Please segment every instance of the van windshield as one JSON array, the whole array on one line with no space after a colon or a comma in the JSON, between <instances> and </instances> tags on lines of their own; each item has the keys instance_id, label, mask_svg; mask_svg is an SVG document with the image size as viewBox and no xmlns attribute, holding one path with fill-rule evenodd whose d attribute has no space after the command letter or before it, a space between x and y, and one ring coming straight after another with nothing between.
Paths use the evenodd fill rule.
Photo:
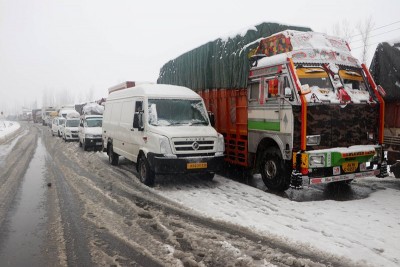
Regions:
<instances>
[{"instance_id":1,"label":"van windshield","mask_svg":"<svg viewBox=\"0 0 400 267\"><path fill-rule=\"evenodd\" d=\"M180 99L149 99L148 104L149 117L148 121L150 125L161 126L188 125L209 125L208 120L204 105L201 100Z\"/></svg>"},{"instance_id":2,"label":"van windshield","mask_svg":"<svg viewBox=\"0 0 400 267\"><path fill-rule=\"evenodd\" d=\"M87 119L86 121L87 123L87 127L102 127L102 119L96 118L92 119Z\"/></svg>"}]
</instances>

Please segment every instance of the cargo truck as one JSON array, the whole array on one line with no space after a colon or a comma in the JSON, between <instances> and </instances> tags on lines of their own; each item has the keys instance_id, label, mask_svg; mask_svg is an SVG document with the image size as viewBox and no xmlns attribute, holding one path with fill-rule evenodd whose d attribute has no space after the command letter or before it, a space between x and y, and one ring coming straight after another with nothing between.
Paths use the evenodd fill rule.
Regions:
<instances>
[{"instance_id":1,"label":"cargo truck","mask_svg":"<svg viewBox=\"0 0 400 267\"><path fill-rule=\"evenodd\" d=\"M387 167L382 148L383 142L384 102L379 91L383 91L374 81L368 69L351 55L349 45L340 38L274 23L264 23L248 30L245 35L238 35L225 39L217 39L186 53L167 63L161 68L158 83L170 83L190 87L203 97L207 107L215 116L215 128L225 137L225 159L228 163L247 167L260 174L266 186L272 191L283 191L291 187L299 189L306 185L336 182L348 183L354 179L372 176L387 177Z\"/></svg>"},{"instance_id":2,"label":"cargo truck","mask_svg":"<svg viewBox=\"0 0 400 267\"><path fill-rule=\"evenodd\" d=\"M400 70L400 40L396 41L379 43L377 47L370 67L371 74L376 82L381 84L385 91L384 101L385 99L385 116L384 139L385 149L387 152L387 157L391 172L393 172L396 178L400 178Z\"/></svg>"}]
</instances>

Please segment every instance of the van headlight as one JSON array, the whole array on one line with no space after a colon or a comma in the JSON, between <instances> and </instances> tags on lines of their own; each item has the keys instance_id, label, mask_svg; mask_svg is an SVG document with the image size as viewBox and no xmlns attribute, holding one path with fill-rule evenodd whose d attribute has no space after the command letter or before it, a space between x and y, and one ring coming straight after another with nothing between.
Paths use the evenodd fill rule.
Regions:
<instances>
[{"instance_id":1,"label":"van headlight","mask_svg":"<svg viewBox=\"0 0 400 267\"><path fill-rule=\"evenodd\" d=\"M168 138L164 137L160 137L159 140L160 149L160 153L167 157L176 157L176 155L173 155L172 151Z\"/></svg>"},{"instance_id":2,"label":"van headlight","mask_svg":"<svg viewBox=\"0 0 400 267\"><path fill-rule=\"evenodd\" d=\"M321 140L321 136L319 135L310 135L306 137L307 140L307 144L308 146L319 145Z\"/></svg>"},{"instance_id":3,"label":"van headlight","mask_svg":"<svg viewBox=\"0 0 400 267\"><path fill-rule=\"evenodd\" d=\"M224 140L224 139L223 135L218 133L217 143L216 150L216 151L222 153L222 155L225 149Z\"/></svg>"}]
</instances>

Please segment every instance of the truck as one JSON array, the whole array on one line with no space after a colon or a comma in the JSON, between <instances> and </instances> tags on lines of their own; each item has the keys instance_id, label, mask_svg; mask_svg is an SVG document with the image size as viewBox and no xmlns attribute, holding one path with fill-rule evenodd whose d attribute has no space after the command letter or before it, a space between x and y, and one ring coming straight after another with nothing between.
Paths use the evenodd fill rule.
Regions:
<instances>
[{"instance_id":1,"label":"truck","mask_svg":"<svg viewBox=\"0 0 400 267\"><path fill-rule=\"evenodd\" d=\"M41 116L42 110L40 109L33 109L32 112L32 118L34 123L42 123L42 114Z\"/></svg>"},{"instance_id":2,"label":"truck","mask_svg":"<svg viewBox=\"0 0 400 267\"><path fill-rule=\"evenodd\" d=\"M385 102L385 115L384 138L385 149L387 152L387 159L391 172L393 172L396 178L400 178L400 99L400 40L389 42L384 42L377 45L370 67L370 71L375 81L383 87L385 92L384 98Z\"/></svg>"},{"instance_id":3,"label":"truck","mask_svg":"<svg viewBox=\"0 0 400 267\"><path fill-rule=\"evenodd\" d=\"M111 165L118 165L120 155L135 163L141 182L147 185L153 185L157 174L193 174L207 180L212 180L216 171L218 171L223 161L224 143L223 136L212 127L206 111L203 99L197 94L188 88L178 86L153 84L128 81L110 88L103 115L102 134L103 151L107 153Z\"/></svg>"},{"instance_id":4,"label":"truck","mask_svg":"<svg viewBox=\"0 0 400 267\"><path fill-rule=\"evenodd\" d=\"M168 62L161 68L158 83L168 83L190 87L204 98L207 108L215 115L215 127L225 138L225 161L233 165L237 165L261 174L262 180L270 191L284 191L291 187L299 190L305 186L327 183L349 183L354 179L372 176L387 177L387 165L384 157L383 144L384 103L381 87L376 85L368 69L352 56L347 42L339 38L321 33L313 32L309 29L273 23L263 23L249 29L245 34L238 34L228 38L215 40L188 52Z\"/></svg>"},{"instance_id":5,"label":"truck","mask_svg":"<svg viewBox=\"0 0 400 267\"><path fill-rule=\"evenodd\" d=\"M54 115L54 112L56 112L56 108L52 106L43 106L42 109L42 123L44 126L49 125L51 125L52 120L54 117L55 116L51 115L52 111Z\"/></svg>"}]
</instances>

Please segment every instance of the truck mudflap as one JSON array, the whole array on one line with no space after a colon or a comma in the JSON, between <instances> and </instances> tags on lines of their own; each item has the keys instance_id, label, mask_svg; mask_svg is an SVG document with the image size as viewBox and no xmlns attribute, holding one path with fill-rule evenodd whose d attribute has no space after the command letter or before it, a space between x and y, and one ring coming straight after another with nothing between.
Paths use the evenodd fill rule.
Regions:
<instances>
[{"instance_id":1,"label":"truck mudflap","mask_svg":"<svg viewBox=\"0 0 400 267\"><path fill-rule=\"evenodd\" d=\"M148 153L147 156L150 168L154 173L159 174L180 174L199 173L203 172L214 173L220 170L223 164L224 156L206 156L192 157L172 158L168 158L160 154Z\"/></svg>"}]
</instances>

